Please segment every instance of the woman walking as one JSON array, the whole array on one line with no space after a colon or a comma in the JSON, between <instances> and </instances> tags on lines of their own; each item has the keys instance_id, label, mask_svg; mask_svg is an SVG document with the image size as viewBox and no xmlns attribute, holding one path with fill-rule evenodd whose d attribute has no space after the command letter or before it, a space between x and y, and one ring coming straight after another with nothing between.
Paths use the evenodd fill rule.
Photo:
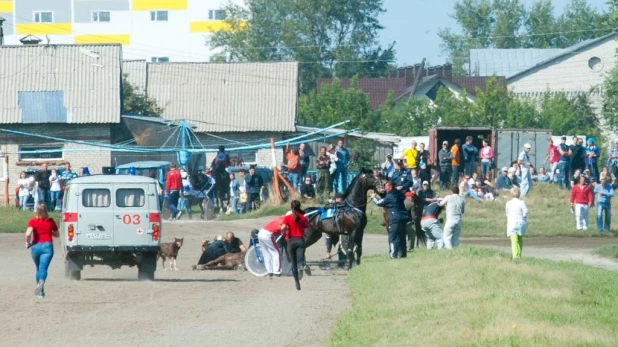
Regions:
<instances>
[{"instance_id":1,"label":"woman walking","mask_svg":"<svg viewBox=\"0 0 618 347\"><path fill-rule=\"evenodd\" d=\"M282 232L285 232L285 237L287 244L288 252L290 256L292 265L292 270L297 290L301 290L299 274L299 267L304 266L304 262L305 242L304 237L305 231L308 227L308 223L301 209L301 203L297 200L293 200L291 203L291 212L285 217L281 226Z\"/></svg>"},{"instance_id":2,"label":"woman walking","mask_svg":"<svg viewBox=\"0 0 618 347\"><path fill-rule=\"evenodd\" d=\"M512 187L511 192L513 198L506 203L506 208L505 208L507 219L507 236L511 238L512 254L512 259L519 259L521 256L523 245L523 237L527 228L527 222L528 210L524 201L520 199L520 189L517 187Z\"/></svg>"},{"instance_id":3,"label":"woman walking","mask_svg":"<svg viewBox=\"0 0 618 347\"><path fill-rule=\"evenodd\" d=\"M36 208L36 215L28 223L25 235L26 244L26 248L30 248L32 257L36 267L36 281L37 285L35 291L35 295L39 298L44 298L45 294L44 289L44 284L47 277L47 271L54 254L52 237L59 237L58 227L53 219L49 217L45 204L39 204Z\"/></svg>"},{"instance_id":4,"label":"woman walking","mask_svg":"<svg viewBox=\"0 0 618 347\"><path fill-rule=\"evenodd\" d=\"M577 230L588 230L588 217L589 209L593 201L593 195L591 187L587 184L585 176L581 175L579 177L579 183L573 186L571 191L570 204L572 211L574 207L576 219L576 226Z\"/></svg>"}]
</instances>

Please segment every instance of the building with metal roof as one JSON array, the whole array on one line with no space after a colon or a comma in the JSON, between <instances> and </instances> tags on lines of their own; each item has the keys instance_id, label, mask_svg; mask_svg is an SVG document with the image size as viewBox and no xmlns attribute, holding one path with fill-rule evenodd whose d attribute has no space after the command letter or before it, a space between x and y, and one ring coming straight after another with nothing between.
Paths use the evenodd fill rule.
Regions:
<instances>
[{"instance_id":1,"label":"building with metal roof","mask_svg":"<svg viewBox=\"0 0 618 347\"><path fill-rule=\"evenodd\" d=\"M0 46L0 124L27 124L50 123L89 124L95 123L104 124L120 122L121 99L121 75L122 61L121 44L104 44L102 45L38 45Z\"/></svg>"}]
</instances>

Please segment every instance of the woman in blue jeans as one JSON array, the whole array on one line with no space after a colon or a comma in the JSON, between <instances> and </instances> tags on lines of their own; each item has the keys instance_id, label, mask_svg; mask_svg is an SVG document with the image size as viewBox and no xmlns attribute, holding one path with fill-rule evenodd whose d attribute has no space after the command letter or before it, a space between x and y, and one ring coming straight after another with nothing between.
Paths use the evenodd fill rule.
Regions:
<instances>
[{"instance_id":1,"label":"woman in blue jeans","mask_svg":"<svg viewBox=\"0 0 618 347\"><path fill-rule=\"evenodd\" d=\"M30 248L32 257L36 268L36 281L37 285L35 291L35 295L39 298L45 298L44 284L47 276L49 266L54 254L52 237L59 237L58 227L53 219L49 217L45 204L39 204L36 208L36 215L28 223L25 235L26 243L26 248Z\"/></svg>"}]
</instances>

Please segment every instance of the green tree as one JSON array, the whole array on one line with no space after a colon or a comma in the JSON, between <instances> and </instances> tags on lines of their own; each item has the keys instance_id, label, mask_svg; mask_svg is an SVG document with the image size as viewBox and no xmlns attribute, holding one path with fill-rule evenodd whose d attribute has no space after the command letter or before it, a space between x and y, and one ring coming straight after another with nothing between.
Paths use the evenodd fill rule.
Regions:
<instances>
[{"instance_id":1,"label":"green tree","mask_svg":"<svg viewBox=\"0 0 618 347\"><path fill-rule=\"evenodd\" d=\"M377 118L381 121L379 131L384 132L393 133L399 136L417 136L426 135L429 129L433 128L438 124L439 120L436 114L430 106L428 101L414 98L396 101L392 92L390 92L385 103L380 108L377 112Z\"/></svg>"},{"instance_id":2,"label":"green tree","mask_svg":"<svg viewBox=\"0 0 618 347\"><path fill-rule=\"evenodd\" d=\"M353 158L351 165L351 170L356 171L360 171L360 169L372 169L377 163L374 159L375 149L373 140L364 138L357 138L350 144L350 152Z\"/></svg>"},{"instance_id":3,"label":"green tree","mask_svg":"<svg viewBox=\"0 0 618 347\"><path fill-rule=\"evenodd\" d=\"M124 74L122 82L122 112L126 114L142 115L145 116L160 117L163 113L164 109L162 107L158 106L156 100L150 98L137 87L131 84L128 80L126 74Z\"/></svg>"},{"instance_id":4,"label":"green tree","mask_svg":"<svg viewBox=\"0 0 618 347\"><path fill-rule=\"evenodd\" d=\"M449 28L440 29L438 34L442 41L442 50L448 54L456 74L465 74L465 67L468 62L470 49L481 48L564 48L585 40L605 35L613 30L613 23L617 23L610 13L603 13L593 8L584 0L570 0L562 16L556 17L553 12L553 7L550 0L538 0L529 8L525 8L519 0L458 0L455 4L452 16L456 20L459 31Z\"/></svg>"},{"instance_id":5,"label":"green tree","mask_svg":"<svg viewBox=\"0 0 618 347\"><path fill-rule=\"evenodd\" d=\"M390 64L394 59L393 45L383 50L378 43L378 35L383 28L377 19L384 11L382 0L245 0L244 6L229 3L225 6L226 20L232 30L222 30L213 34L209 42L210 47L221 49L232 61L301 61L300 69L301 91L305 93L315 88L316 79L320 77L350 77L354 75L374 77L385 75L390 69Z\"/></svg>"},{"instance_id":6,"label":"green tree","mask_svg":"<svg viewBox=\"0 0 618 347\"><path fill-rule=\"evenodd\" d=\"M347 128L359 128L363 131L373 131L377 130L380 123L375 114L371 109L368 95L358 88L358 78L352 78L350 82L350 87L345 90L342 86L341 80L335 78L332 83L323 85L319 94L313 91L306 95L302 95L299 99L298 117L300 123L319 126L327 126L347 120L351 121Z\"/></svg>"},{"instance_id":7,"label":"green tree","mask_svg":"<svg viewBox=\"0 0 618 347\"><path fill-rule=\"evenodd\" d=\"M447 126L466 126L481 125L476 120L475 114L477 109L475 104L468 99L466 90L459 98L453 95L451 91L446 88L439 88L435 102L431 107L436 117L440 120L440 124Z\"/></svg>"},{"instance_id":8,"label":"green tree","mask_svg":"<svg viewBox=\"0 0 618 347\"><path fill-rule=\"evenodd\" d=\"M618 66L614 66L606 78L604 82L603 91L604 89L603 98L602 114L607 123L610 127L614 129L618 129Z\"/></svg>"}]
</instances>

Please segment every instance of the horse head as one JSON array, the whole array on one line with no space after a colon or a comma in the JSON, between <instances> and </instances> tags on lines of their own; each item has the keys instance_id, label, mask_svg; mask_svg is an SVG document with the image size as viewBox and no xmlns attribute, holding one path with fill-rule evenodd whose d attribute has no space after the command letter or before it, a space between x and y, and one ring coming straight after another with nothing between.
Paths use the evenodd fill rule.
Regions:
<instances>
[{"instance_id":1,"label":"horse head","mask_svg":"<svg viewBox=\"0 0 618 347\"><path fill-rule=\"evenodd\" d=\"M362 168L359 173L360 177L360 183L362 184L365 191L372 190L381 195L384 191L384 179L381 174L377 175L377 176L373 174L373 171Z\"/></svg>"}]
</instances>

